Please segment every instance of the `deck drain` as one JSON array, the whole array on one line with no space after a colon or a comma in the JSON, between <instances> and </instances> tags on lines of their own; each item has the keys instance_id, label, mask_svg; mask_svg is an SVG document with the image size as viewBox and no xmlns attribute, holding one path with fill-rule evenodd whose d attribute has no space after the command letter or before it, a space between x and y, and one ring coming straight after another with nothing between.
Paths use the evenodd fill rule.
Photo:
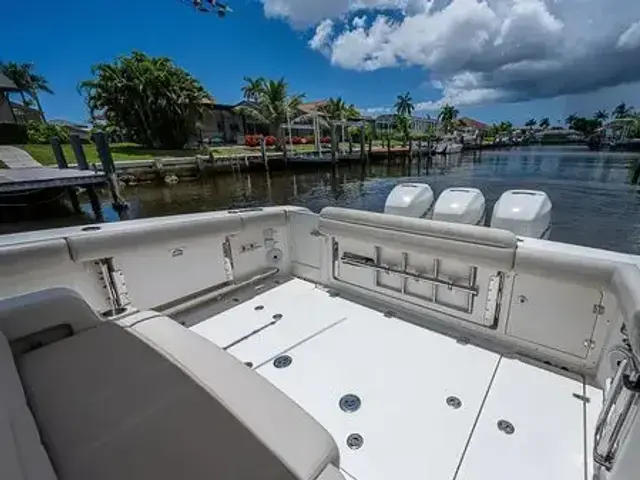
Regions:
<instances>
[{"instance_id":1,"label":"deck drain","mask_svg":"<svg viewBox=\"0 0 640 480\"><path fill-rule=\"evenodd\" d=\"M256 311L259 311L264 309L264 306L262 305L258 305L254 307L255 312Z\"/></svg>"},{"instance_id":2,"label":"deck drain","mask_svg":"<svg viewBox=\"0 0 640 480\"><path fill-rule=\"evenodd\" d=\"M339 402L340 407L344 412L351 413L356 411L360 408L361 404L361 399L357 395L351 394L347 394L342 397Z\"/></svg>"},{"instance_id":3,"label":"deck drain","mask_svg":"<svg viewBox=\"0 0 640 480\"><path fill-rule=\"evenodd\" d=\"M283 317L283 315L279 313L272 315L272 318L277 321L278 320L282 319Z\"/></svg>"},{"instance_id":4,"label":"deck drain","mask_svg":"<svg viewBox=\"0 0 640 480\"><path fill-rule=\"evenodd\" d=\"M459 409L462 405L462 404L461 400L457 397L453 396L449 396L448 398L447 396L446 402L448 406L454 409Z\"/></svg>"},{"instance_id":5,"label":"deck drain","mask_svg":"<svg viewBox=\"0 0 640 480\"><path fill-rule=\"evenodd\" d=\"M504 420L499 420L497 424L498 429L504 433L508 435L510 435L514 433L515 432L515 428L511 422Z\"/></svg>"},{"instance_id":6,"label":"deck drain","mask_svg":"<svg viewBox=\"0 0 640 480\"><path fill-rule=\"evenodd\" d=\"M280 356L275 358L273 362L274 367L280 369L285 368L291 365L292 361L292 358L288 355L282 355Z\"/></svg>"},{"instance_id":7,"label":"deck drain","mask_svg":"<svg viewBox=\"0 0 640 480\"><path fill-rule=\"evenodd\" d=\"M346 443L349 448L353 450L356 450L360 448L363 444L364 441L363 436L357 433L351 433L347 438Z\"/></svg>"}]
</instances>

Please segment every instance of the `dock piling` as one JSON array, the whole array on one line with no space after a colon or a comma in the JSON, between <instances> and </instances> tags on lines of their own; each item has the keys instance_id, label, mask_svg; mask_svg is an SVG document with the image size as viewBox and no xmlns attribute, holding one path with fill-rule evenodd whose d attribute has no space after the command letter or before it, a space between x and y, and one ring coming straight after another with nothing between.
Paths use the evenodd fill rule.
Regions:
<instances>
[{"instance_id":1,"label":"dock piling","mask_svg":"<svg viewBox=\"0 0 640 480\"><path fill-rule=\"evenodd\" d=\"M72 134L69 138L75 158L77 166L79 170L89 170L89 166L81 140L78 135ZM89 199L96 221L100 223L104 222L104 216L102 210L101 203L94 187L92 186L87 186L85 190Z\"/></svg>"},{"instance_id":2,"label":"dock piling","mask_svg":"<svg viewBox=\"0 0 640 480\"><path fill-rule=\"evenodd\" d=\"M332 122L331 124L330 131L331 153L331 161L332 165L335 165L337 160L336 149L336 143L335 126Z\"/></svg>"},{"instance_id":3,"label":"dock piling","mask_svg":"<svg viewBox=\"0 0 640 480\"><path fill-rule=\"evenodd\" d=\"M68 164L66 158L62 149L60 139L57 137L52 137L50 141L59 169L68 169ZM73 210L74 212L78 214L82 213L79 201L75 187L69 187L65 189Z\"/></svg>"},{"instance_id":4,"label":"dock piling","mask_svg":"<svg viewBox=\"0 0 640 480\"><path fill-rule=\"evenodd\" d=\"M118 178L116 172L115 165L109 146L107 138L104 132L98 131L93 136L93 140L96 146L99 157L103 167L104 172L107 178L113 201L113 206L116 211L122 211L128 209L128 205L124 200L120 193L119 189Z\"/></svg>"},{"instance_id":5,"label":"dock piling","mask_svg":"<svg viewBox=\"0 0 640 480\"><path fill-rule=\"evenodd\" d=\"M361 126L360 133L360 158L363 165L366 161L365 137L365 126L364 121Z\"/></svg>"}]
</instances>

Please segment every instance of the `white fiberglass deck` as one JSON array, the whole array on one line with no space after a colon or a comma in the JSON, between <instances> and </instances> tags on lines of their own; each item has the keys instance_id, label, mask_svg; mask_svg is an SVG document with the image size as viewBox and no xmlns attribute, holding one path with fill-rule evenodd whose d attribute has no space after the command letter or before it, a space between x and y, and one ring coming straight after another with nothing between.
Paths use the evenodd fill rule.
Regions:
<instances>
[{"instance_id":1,"label":"white fiberglass deck","mask_svg":"<svg viewBox=\"0 0 640 480\"><path fill-rule=\"evenodd\" d=\"M324 425L334 437L341 451L341 466L345 473L357 480L426 478L437 479L542 479L583 480L591 476L591 441L594 423L601 406L600 392L575 381L471 345L461 345L454 340L327 293L313 284L296 279L193 326L194 330L250 365L293 399ZM339 405L341 396L355 393L361 400L361 407L353 413L344 412ZM273 360L284 353L293 360L287 368L275 368ZM350 449L346 438L355 433L361 435L363 442L359 449ZM499 421L507 421L515 429L511 435L498 428ZM447 397L456 397L462 403L458 409L447 404ZM575 395L591 398L586 403Z\"/></svg>"}]
</instances>

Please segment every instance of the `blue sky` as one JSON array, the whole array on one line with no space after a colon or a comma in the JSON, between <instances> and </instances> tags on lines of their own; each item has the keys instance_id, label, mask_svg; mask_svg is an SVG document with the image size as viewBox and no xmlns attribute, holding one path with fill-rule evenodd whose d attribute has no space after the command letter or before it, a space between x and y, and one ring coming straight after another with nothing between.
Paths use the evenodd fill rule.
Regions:
<instances>
[{"instance_id":1,"label":"blue sky","mask_svg":"<svg viewBox=\"0 0 640 480\"><path fill-rule=\"evenodd\" d=\"M79 81L89 78L92 65L135 50L169 57L196 76L221 104L239 102L243 76L286 77L293 92L304 92L309 100L340 96L361 108L376 111L392 106L396 95L409 90L424 115L433 115L444 101L456 104L462 113L487 122L509 120L520 125L529 117L549 116L554 124L571 113L589 114L600 108L610 109L622 100L640 106L640 61L640 1L618 0L614 10L603 0L227 0L235 11L224 19L196 13L178 0L89 2L77 0L50 2L38 0L23 4L14 1L3 6L3 35L10 40L0 51L1 61L34 62L38 71L47 77L56 95L41 95L48 117L82 121L87 119L85 104L75 89Z\"/></svg>"}]
</instances>

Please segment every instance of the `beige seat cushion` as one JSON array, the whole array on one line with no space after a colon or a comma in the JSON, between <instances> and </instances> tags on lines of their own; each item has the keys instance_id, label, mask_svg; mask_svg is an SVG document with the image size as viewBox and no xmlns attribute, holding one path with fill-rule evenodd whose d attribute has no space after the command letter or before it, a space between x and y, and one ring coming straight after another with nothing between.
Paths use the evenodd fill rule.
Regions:
<instances>
[{"instance_id":1,"label":"beige seat cushion","mask_svg":"<svg viewBox=\"0 0 640 480\"><path fill-rule=\"evenodd\" d=\"M54 480L56 476L48 456L44 449L33 417L28 407L7 339L4 335L0 332L0 480Z\"/></svg>"},{"instance_id":2,"label":"beige seat cushion","mask_svg":"<svg viewBox=\"0 0 640 480\"><path fill-rule=\"evenodd\" d=\"M281 480L299 478L270 449L212 394L211 390L185 373L183 363L170 360L117 324L108 323L22 356L18 365L24 387L50 458L61 480L206 479L247 479ZM268 402L247 389L245 399L258 409L263 405L267 423L273 431L288 431L292 441L296 440L295 425L279 414L269 416ZM198 344L193 350L197 362L209 365L212 371L224 374L217 366L218 358L197 356ZM154 319L132 327L150 326ZM256 374L239 364L245 372L259 378ZM227 375L224 381L233 383L237 380ZM188 332L185 328L167 319L178 328ZM218 352L216 347L209 343L209 350ZM318 473L325 467L318 464Z\"/></svg>"}]
</instances>

